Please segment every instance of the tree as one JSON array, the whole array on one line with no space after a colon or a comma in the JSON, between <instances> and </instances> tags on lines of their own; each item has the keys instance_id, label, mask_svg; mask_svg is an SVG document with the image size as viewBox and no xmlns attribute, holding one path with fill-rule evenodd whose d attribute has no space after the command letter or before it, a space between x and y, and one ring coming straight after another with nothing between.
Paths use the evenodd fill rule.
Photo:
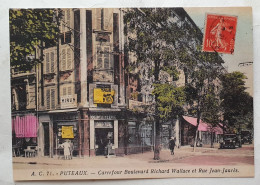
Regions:
<instances>
[{"instance_id":1,"label":"tree","mask_svg":"<svg viewBox=\"0 0 260 185\"><path fill-rule=\"evenodd\" d=\"M182 29L179 25L180 21L176 21L172 18L176 16L173 12L178 9L160 8L144 8L140 9L128 9L125 13L124 19L125 23L125 33L129 39L125 50L135 54L136 60L130 64L137 68L142 64L149 71L150 79L153 79L154 95L155 102L153 115L155 122L155 140L154 159L156 160L160 159L160 121L161 117L173 116L176 107L180 108L183 103L184 96L181 89L168 84L166 85L167 82L162 80L161 77L162 73L165 72L173 77L173 81L176 80L177 72L177 68L182 68L181 60L179 60L180 52L185 48L190 48L188 40L193 38L192 31L194 31L186 22L182 22ZM166 99L163 98L163 93L168 89L172 94L166 94L170 98L168 104ZM174 103L169 106L169 102Z\"/></svg>"},{"instance_id":2,"label":"tree","mask_svg":"<svg viewBox=\"0 0 260 185\"><path fill-rule=\"evenodd\" d=\"M43 49L48 46L56 44L56 40L58 36L59 30L57 25L54 19L56 15L56 11L52 9L10 9L9 14L10 38L10 59L11 67L14 67L21 71L25 71L29 70L36 64L43 60L43 55L39 58L34 58L35 50L37 46Z\"/></svg>"},{"instance_id":3,"label":"tree","mask_svg":"<svg viewBox=\"0 0 260 185\"><path fill-rule=\"evenodd\" d=\"M238 131L242 128L240 127L245 127L252 128L253 118L253 97L249 95L246 91L245 83L245 79L247 78L243 73L236 71L235 72L224 74L221 78L222 85L222 89L220 95L221 101L222 99L221 106L222 107L224 114L224 118L225 128L231 130L235 129Z\"/></svg>"},{"instance_id":4,"label":"tree","mask_svg":"<svg viewBox=\"0 0 260 185\"><path fill-rule=\"evenodd\" d=\"M184 88L186 87L177 87L171 84L155 84L154 86L153 95L158 96L158 102L156 102L158 107L159 115L161 119L167 121L172 118L177 118L177 116L179 116L183 114L183 106L185 105L186 101L185 93Z\"/></svg>"},{"instance_id":5,"label":"tree","mask_svg":"<svg viewBox=\"0 0 260 185\"><path fill-rule=\"evenodd\" d=\"M219 123L220 123L221 111L220 106L219 91L216 91L214 87L210 87L210 88L206 95L205 96L203 104L204 104L202 112L202 120L208 124L208 127L211 134L211 148L213 148L213 134L215 130L215 128L220 126Z\"/></svg>"},{"instance_id":6,"label":"tree","mask_svg":"<svg viewBox=\"0 0 260 185\"><path fill-rule=\"evenodd\" d=\"M218 123L218 119L220 110L218 108L219 101L218 99L217 86L220 86L218 79L219 79L223 69L222 65L223 61L219 56L218 53L212 53L202 52L198 46L197 54L198 58L197 57L197 61L189 57L186 61L188 61L186 66L187 74L186 95L188 100L189 108L189 114L194 115L197 119L196 131L194 138L194 146L193 151L195 151L197 141L198 133L198 127L201 119L208 123L210 128L214 128ZM190 64L193 60L193 64L191 66Z\"/></svg>"}]
</instances>

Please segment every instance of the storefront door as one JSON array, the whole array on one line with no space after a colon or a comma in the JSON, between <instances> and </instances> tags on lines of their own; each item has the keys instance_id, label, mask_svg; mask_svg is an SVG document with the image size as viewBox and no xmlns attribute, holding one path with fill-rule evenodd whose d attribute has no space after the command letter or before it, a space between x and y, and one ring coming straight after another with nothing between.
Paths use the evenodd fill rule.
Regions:
<instances>
[{"instance_id":1,"label":"storefront door","mask_svg":"<svg viewBox=\"0 0 260 185\"><path fill-rule=\"evenodd\" d=\"M49 129L49 123L41 123L43 124L44 136L44 156L49 156L50 154L50 140L49 136L50 138Z\"/></svg>"},{"instance_id":2,"label":"storefront door","mask_svg":"<svg viewBox=\"0 0 260 185\"><path fill-rule=\"evenodd\" d=\"M106 148L109 141L109 139L111 143L114 144L114 137L113 128L96 128L95 131L95 139L96 151L96 155L107 155L107 148Z\"/></svg>"}]
</instances>

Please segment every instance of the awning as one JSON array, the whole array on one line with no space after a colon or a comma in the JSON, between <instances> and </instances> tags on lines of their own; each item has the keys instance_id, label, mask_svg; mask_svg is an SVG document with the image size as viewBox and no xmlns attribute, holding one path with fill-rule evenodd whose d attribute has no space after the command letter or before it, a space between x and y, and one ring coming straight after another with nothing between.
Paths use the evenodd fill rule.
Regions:
<instances>
[{"instance_id":1,"label":"awning","mask_svg":"<svg viewBox=\"0 0 260 185\"><path fill-rule=\"evenodd\" d=\"M15 136L18 138L37 137L38 123L37 117L33 115L26 115L24 116L17 116L12 119L12 127L15 133Z\"/></svg>"},{"instance_id":2,"label":"awning","mask_svg":"<svg viewBox=\"0 0 260 185\"><path fill-rule=\"evenodd\" d=\"M198 127L199 132L200 131L207 131L212 132L212 131L217 133L218 134L223 134L223 130L218 126L213 128L210 126L208 125L211 125L204 122L201 119ZM187 116L183 116L184 119L189 123L195 126L197 126L197 118Z\"/></svg>"},{"instance_id":3,"label":"awning","mask_svg":"<svg viewBox=\"0 0 260 185\"><path fill-rule=\"evenodd\" d=\"M72 112L76 112L79 110L77 109L63 109L61 110L54 110L47 112L50 113L63 113Z\"/></svg>"}]
</instances>

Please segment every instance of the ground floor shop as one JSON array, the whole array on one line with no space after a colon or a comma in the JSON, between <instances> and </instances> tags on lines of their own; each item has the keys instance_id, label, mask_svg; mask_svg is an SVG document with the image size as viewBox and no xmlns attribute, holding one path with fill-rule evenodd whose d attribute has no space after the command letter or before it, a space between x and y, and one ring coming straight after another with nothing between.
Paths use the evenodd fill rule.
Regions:
<instances>
[{"instance_id":1,"label":"ground floor shop","mask_svg":"<svg viewBox=\"0 0 260 185\"><path fill-rule=\"evenodd\" d=\"M154 119L141 114L133 114L133 112L128 112L127 115L127 143L126 148L127 154L138 153L148 151L150 151L154 149L155 137L155 121ZM161 149L169 149L169 142L172 137L174 137L176 142L176 146L178 147L180 142L180 124L179 119L173 119L166 122L161 122L160 125L160 133Z\"/></svg>"},{"instance_id":2,"label":"ground floor shop","mask_svg":"<svg viewBox=\"0 0 260 185\"><path fill-rule=\"evenodd\" d=\"M155 121L143 115L133 114L123 109L107 109L90 108L86 109L69 109L39 112L37 115L33 113L25 113L18 115L13 115L12 126L13 124L13 156L21 155L26 156L26 152L33 155L62 158L64 155L64 143L67 142L69 147L70 155L74 157L84 157L114 155L125 155L150 151L154 150L155 136ZM174 137L176 142L176 146L185 145L190 145L194 144L194 138L196 131L196 118L184 116L179 119L174 119L160 124L161 149L168 149L170 138ZM203 144L210 144L211 140L216 143L219 139L219 135L222 133L220 128L209 128L208 124L201 122L198 128L199 132L198 139Z\"/></svg>"},{"instance_id":3,"label":"ground floor shop","mask_svg":"<svg viewBox=\"0 0 260 185\"><path fill-rule=\"evenodd\" d=\"M188 116L182 116L180 120L181 125L180 127L181 145L194 145L194 140L196 133L196 129L198 129L198 135L197 146L201 146L211 144L212 141L214 143L219 141L223 133L223 131L219 126L213 127L212 128L211 124L203 122L201 119L198 126L197 125L197 118Z\"/></svg>"},{"instance_id":4,"label":"ground floor shop","mask_svg":"<svg viewBox=\"0 0 260 185\"><path fill-rule=\"evenodd\" d=\"M109 154L120 154L120 147L123 148L124 144L125 131L124 126L125 122L122 118L122 111L119 109L111 111L112 110L84 109L79 110L75 109L71 109L69 110L59 110L44 112L39 115L39 134L38 138L39 152L40 156L58 157L64 155L64 148L62 147L64 142L69 142L71 145L70 149L72 156L77 157L90 156L107 155L109 149Z\"/></svg>"},{"instance_id":5,"label":"ground floor shop","mask_svg":"<svg viewBox=\"0 0 260 185\"><path fill-rule=\"evenodd\" d=\"M21 113L16 113L12 115L12 153L14 157L21 156L27 156L34 155L35 157L37 150L37 144L38 126L38 122L37 115L33 112L19 112Z\"/></svg>"}]
</instances>

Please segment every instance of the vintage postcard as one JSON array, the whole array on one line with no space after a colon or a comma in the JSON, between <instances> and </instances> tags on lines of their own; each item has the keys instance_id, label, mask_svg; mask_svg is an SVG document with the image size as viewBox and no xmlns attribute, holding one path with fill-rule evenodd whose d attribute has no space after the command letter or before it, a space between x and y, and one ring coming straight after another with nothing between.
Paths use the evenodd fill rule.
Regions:
<instances>
[{"instance_id":1,"label":"vintage postcard","mask_svg":"<svg viewBox=\"0 0 260 185\"><path fill-rule=\"evenodd\" d=\"M34 180L100 179L172 178L179 177L254 177L253 71L253 54L252 7L204 8L158 8L93 8L9 9L10 44L12 136L13 174L15 181Z\"/></svg>"}]
</instances>

